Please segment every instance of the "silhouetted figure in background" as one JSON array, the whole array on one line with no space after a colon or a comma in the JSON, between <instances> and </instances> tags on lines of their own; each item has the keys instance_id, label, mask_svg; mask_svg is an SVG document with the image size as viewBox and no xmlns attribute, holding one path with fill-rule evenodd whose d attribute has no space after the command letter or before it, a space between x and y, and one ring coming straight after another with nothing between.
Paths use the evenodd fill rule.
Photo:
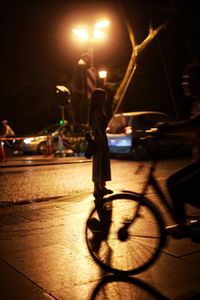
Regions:
<instances>
[{"instance_id":1,"label":"silhouetted figure in background","mask_svg":"<svg viewBox=\"0 0 200 300\"><path fill-rule=\"evenodd\" d=\"M9 125L7 120L3 120L1 124L1 137L14 137L15 135L15 133L12 129L10 125Z\"/></svg>"},{"instance_id":2,"label":"silhouetted figure in background","mask_svg":"<svg viewBox=\"0 0 200 300\"><path fill-rule=\"evenodd\" d=\"M15 133L12 129L7 120L3 120L1 123L1 125L0 136L4 138L13 138L15 137ZM11 140L6 140L5 143L8 147L13 147L15 141L13 139Z\"/></svg>"},{"instance_id":3,"label":"silhouetted figure in background","mask_svg":"<svg viewBox=\"0 0 200 300\"><path fill-rule=\"evenodd\" d=\"M97 147L96 151L93 156L93 162L92 179L94 183L94 198L98 197L103 196L107 194L112 194L110 193L114 192L106 188L106 182L111 180L111 173L110 164L108 143L107 139L106 130L109 120L107 105L106 101L107 97L107 93L103 89L97 88L92 93L89 111L89 125L92 130L94 138L95 144L96 142Z\"/></svg>"},{"instance_id":4,"label":"silhouetted figure in background","mask_svg":"<svg viewBox=\"0 0 200 300\"><path fill-rule=\"evenodd\" d=\"M160 125L159 128L160 132L165 134L174 136L182 139L192 146L193 160L194 162L180 170L168 178L167 184L174 205L175 213L178 224L170 228L170 233L176 235L183 235L192 233L194 228L191 226L186 226L185 203L189 203L196 207L200 208L200 112L197 108L200 102L200 65L192 64L186 67L183 77L183 89L186 96L190 96L193 100L193 104L190 118L186 120L178 122L171 122L167 124Z\"/></svg>"}]
</instances>

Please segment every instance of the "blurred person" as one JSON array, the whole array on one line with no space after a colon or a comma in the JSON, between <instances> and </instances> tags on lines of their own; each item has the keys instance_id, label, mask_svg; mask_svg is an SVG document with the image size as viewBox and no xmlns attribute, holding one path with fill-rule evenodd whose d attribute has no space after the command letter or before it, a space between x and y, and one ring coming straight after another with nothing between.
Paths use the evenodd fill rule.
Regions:
<instances>
[{"instance_id":1,"label":"blurred person","mask_svg":"<svg viewBox=\"0 0 200 300\"><path fill-rule=\"evenodd\" d=\"M179 236L194 233L194 229L192 226L188 226L185 211L185 204L187 203L199 208L200 208L200 105L200 65L196 64L191 64L186 67L183 77L183 83L182 83L184 94L191 97L193 102L191 112L191 116L186 120L176 122L172 122L165 124L161 124L158 126L158 130L166 135L170 135L184 140L188 144L192 145L192 156L193 162L170 176L167 181L167 186L173 203L175 215L177 221L177 225L168 227L169 233ZM192 223L198 225L199 227L199 222L197 221Z\"/></svg>"},{"instance_id":2,"label":"blurred person","mask_svg":"<svg viewBox=\"0 0 200 300\"><path fill-rule=\"evenodd\" d=\"M90 104L89 111L89 127L91 128L96 146L96 150L93 156L92 179L94 183L94 190L93 194L95 198L103 196L113 193L113 191L106 188L106 182L111 180L111 174L109 152L108 143L107 138L106 131L110 117L108 112L110 111L107 105L107 92L103 89L98 88L93 91Z\"/></svg>"},{"instance_id":3,"label":"blurred person","mask_svg":"<svg viewBox=\"0 0 200 300\"><path fill-rule=\"evenodd\" d=\"M1 132L1 137L14 137L15 135L15 133L12 129L7 120L3 120L1 124L2 125Z\"/></svg>"},{"instance_id":4,"label":"blurred person","mask_svg":"<svg viewBox=\"0 0 200 300\"><path fill-rule=\"evenodd\" d=\"M61 127L58 133L58 152L63 152L64 150L64 148L70 149L73 148L70 142L69 137L73 136L72 135L73 130L69 122L70 121L64 120L64 126Z\"/></svg>"},{"instance_id":5,"label":"blurred person","mask_svg":"<svg viewBox=\"0 0 200 300\"><path fill-rule=\"evenodd\" d=\"M15 137L15 133L9 124L7 120L3 120L1 123L1 127L0 136L4 138L13 138ZM15 140L13 139L11 140L6 140L5 142L7 146L12 147L15 142Z\"/></svg>"}]
</instances>

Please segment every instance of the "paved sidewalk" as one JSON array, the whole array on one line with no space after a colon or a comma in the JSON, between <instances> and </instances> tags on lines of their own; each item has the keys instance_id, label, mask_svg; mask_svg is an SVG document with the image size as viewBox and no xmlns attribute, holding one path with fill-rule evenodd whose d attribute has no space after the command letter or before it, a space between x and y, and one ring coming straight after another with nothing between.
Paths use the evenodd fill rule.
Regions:
<instances>
[{"instance_id":1,"label":"paved sidewalk","mask_svg":"<svg viewBox=\"0 0 200 300\"><path fill-rule=\"evenodd\" d=\"M152 293L158 292L169 299L200 299L200 244L194 244L190 240L184 239L179 241L169 238L169 242L157 262L146 271L134 277L120 278L106 274L95 263L88 252L85 241L84 234L85 222L89 212L93 205L93 198L87 194L74 197L67 197L61 200L55 200L39 203L34 203L23 205L14 205L10 207L4 207L0 209L0 300L39 300L48 299L69 300L116 299L115 292L123 294L124 299L146 299L163 299L159 297L153 297ZM98 299L92 296L97 286L101 295ZM110 283L106 285L106 281Z\"/></svg>"}]
</instances>

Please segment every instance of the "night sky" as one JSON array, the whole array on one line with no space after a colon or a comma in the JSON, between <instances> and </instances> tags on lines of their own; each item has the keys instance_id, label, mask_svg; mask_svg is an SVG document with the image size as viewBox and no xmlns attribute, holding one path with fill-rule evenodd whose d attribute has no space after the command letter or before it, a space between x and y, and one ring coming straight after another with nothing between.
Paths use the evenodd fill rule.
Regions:
<instances>
[{"instance_id":1,"label":"night sky","mask_svg":"<svg viewBox=\"0 0 200 300\"><path fill-rule=\"evenodd\" d=\"M122 110L139 110L152 109L164 111L175 117L183 118L188 111L189 100L184 97L181 88L181 78L184 67L187 63L194 61L199 62L200 56L199 42L200 38L200 13L198 0L171 0L167 1L155 0L132 0L131 4L123 0L120 7L117 1L84 1L50 0L36 1L10 0L3 3L1 9L1 68L0 77L1 101L0 120L7 119L18 135L29 134L37 131L47 125L58 121L60 117L60 110L55 90L56 84L62 84L70 88L72 92L72 103L75 109L77 122L85 122L85 100L81 91L80 77L80 70L77 63L83 53L87 51L87 45L78 44L71 33L72 28L81 23L94 24L100 16L104 16L111 20L111 24L107 32L107 40L103 43L95 46L95 63L97 67L106 66L108 70L108 81L113 82L119 81L124 72L131 53L131 46L123 18L124 12L132 25L137 43L141 42L148 35L148 28L151 23L154 28L166 21L168 25L142 54L138 59L137 70L123 102ZM76 111L79 106L80 111Z\"/></svg>"}]
</instances>

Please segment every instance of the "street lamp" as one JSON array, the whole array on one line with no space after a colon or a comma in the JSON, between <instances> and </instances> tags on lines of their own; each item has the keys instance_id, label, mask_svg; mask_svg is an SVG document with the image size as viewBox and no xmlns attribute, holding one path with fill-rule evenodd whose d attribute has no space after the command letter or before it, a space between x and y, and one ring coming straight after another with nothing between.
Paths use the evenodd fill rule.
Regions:
<instances>
[{"instance_id":1,"label":"street lamp","mask_svg":"<svg viewBox=\"0 0 200 300\"><path fill-rule=\"evenodd\" d=\"M107 77L107 70L103 69L98 72L101 84L102 84L102 88L103 87L106 85Z\"/></svg>"},{"instance_id":2,"label":"street lamp","mask_svg":"<svg viewBox=\"0 0 200 300\"><path fill-rule=\"evenodd\" d=\"M88 57L89 67L94 67L94 44L99 42L103 40L105 38L105 34L104 29L108 27L110 23L108 20L103 20L99 22L94 24L92 31L92 35L90 32L87 27L81 27L72 29L72 31L76 36L79 40L89 43L88 52Z\"/></svg>"},{"instance_id":3,"label":"street lamp","mask_svg":"<svg viewBox=\"0 0 200 300\"><path fill-rule=\"evenodd\" d=\"M99 43L105 39L105 29L109 26L110 22L109 21L104 19L100 22L95 23L92 27L88 28L90 27L83 26L72 29L72 31L79 41L81 41L87 44L87 52L83 53L82 53L81 57L78 62L78 65L83 67L82 70L84 78L83 84L84 88L84 99L86 100L90 100L93 91L97 86L97 76L94 61L94 48L95 44ZM85 113L88 109L88 101L84 101L82 104L82 111L84 116L86 116L86 113Z\"/></svg>"},{"instance_id":4,"label":"street lamp","mask_svg":"<svg viewBox=\"0 0 200 300\"><path fill-rule=\"evenodd\" d=\"M107 71L105 70L100 70L99 73L99 78L102 79L106 79L107 77Z\"/></svg>"}]
</instances>

